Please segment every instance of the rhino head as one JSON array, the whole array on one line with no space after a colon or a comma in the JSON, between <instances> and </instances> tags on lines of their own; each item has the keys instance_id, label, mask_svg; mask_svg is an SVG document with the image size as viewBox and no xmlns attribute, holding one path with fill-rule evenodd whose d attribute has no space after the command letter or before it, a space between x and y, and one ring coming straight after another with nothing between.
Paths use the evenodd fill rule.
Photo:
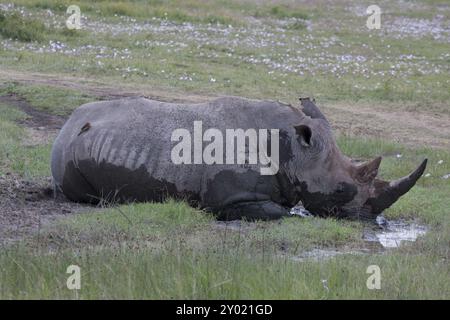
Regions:
<instances>
[{"instance_id":1,"label":"rhino head","mask_svg":"<svg viewBox=\"0 0 450 320\"><path fill-rule=\"evenodd\" d=\"M373 219L394 203L412 188L423 173L427 163L426 158L411 174L398 180L392 181L384 181L377 177L382 158L378 157L365 163L359 164L342 154L336 144L328 121L310 98L301 98L302 110L307 117L305 121L300 125L295 126L299 151L298 155L301 159L302 166L301 170L293 170L300 173L296 178L302 204L307 210L316 215L364 219Z\"/></svg>"}]
</instances>

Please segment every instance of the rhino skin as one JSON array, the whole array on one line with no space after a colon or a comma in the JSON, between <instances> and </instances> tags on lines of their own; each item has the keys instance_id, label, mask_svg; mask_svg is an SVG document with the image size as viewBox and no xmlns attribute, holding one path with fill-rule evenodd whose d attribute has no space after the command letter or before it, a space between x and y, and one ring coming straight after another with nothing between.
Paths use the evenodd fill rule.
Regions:
<instances>
[{"instance_id":1,"label":"rhino skin","mask_svg":"<svg viewBox=\"0 0 450 320\"><path fill-rule=\"evenodd\" d=\"M302 98L300 108L275 101L263 101L232 97L222 97L209 102L196 104L169 103L140 98L134 98L88 103L76 109L63 127L53 146L51 164L55 193L62 193L72 201L94 203L101 201L116 202L161 202L168 198L186 200L192 205L216 214L221 219L274 219L290 215L290 209L300 203L314 215L324 216L373 219L412 187L422 174L426 165L426 159L412 174L397 181L387 182L376 178L382 157L363 164L356 164L340 152L333 136L329 122L310 98ZM225 136L225 129L279 129L279 171L274 175L260 175L261 164L174 164L171 160L171 151L176 142L171 142L171 134L175 129L184 128L192 133L194 121L202 121L204 131L209 128L219 129Z\"/></svg>"}]
</instances>

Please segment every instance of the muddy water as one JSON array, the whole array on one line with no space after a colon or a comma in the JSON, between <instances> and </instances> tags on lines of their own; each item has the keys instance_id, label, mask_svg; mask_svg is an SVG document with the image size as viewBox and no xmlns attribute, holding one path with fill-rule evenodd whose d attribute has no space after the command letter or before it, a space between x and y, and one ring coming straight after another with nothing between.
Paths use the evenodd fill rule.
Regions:
<instances>
[{"instance_id":1,"label":"muddy water","mask_svg":"<svg viewBox=\"0 0 450 320\"><path fill-rule=\"evenodd\" d=\"M318 261L340 255L345 254L362 254L379 253L399 247L407 242L414 242L419 237L423 235L428 231L427 227L414 222L407 222L400 220L386 220L383 216L379 216L376 224L366 227L362 236L364 243L361 247L357 248L353 247L327 248L315 248L311 250L303 252L296 256L291 257L294 261L314 260ZM242 225L239 220L224 222L216 222L216 227L241 232L249 231L255 227L253 223ZM312 215L302 207L295 207L291 212L292 215L296 215L304 218L308 218Z\"/></svg>"},{"instance_id":2,"label":"muddy water","mask_svg":"<svg viewBox=\"0 0 450 320\"><path fill-rule=\"evenodd\" d=\"M396 220L389 221L380 215L377 219L378 228L374 229L366 229L363 235L363 239L368 242L377 242L384 248L395 248L400 246L402 242L407 241L412 242L416 240L419 236L424 235L427 231L427 227L414 223L407 223L403 221L394 221ZM308 217L312 215L309 212L301 206L297 206L291 209L291 214L303 217Z\"/></svg>"},{"instance_id":3,"label":"muddy water","mask_svg":"<svg viewBox=\"0 0 450 320\"><path fill-rule=\"evenodd\" d=\"M363 239L369 242L377 242L381 244L384 248L395 248L400 246L404 242L414 242L418 237L423 235L427 232L427 228L425 226L414 223L407 223L403 221L387 221L385 227L384 225L380 231L365 231Z\"/></svg>"},{"instance_id":4,"label":"muddy water","mask_svg":"<svg viewBox=\"0 0 450 320\"><path fill-rule=\"evenodd\" d=\"M416 241L418 237L424 235L427 231L427 227L416 223L408 223L404 221L396 220L388 221L381 216L377 221L378 227L367 228L363 234L363 239L365 242L365 246L358 248L321 249L316 248L291 258L296 261L313 260L319 261L339 255L346 254L357 254L380 253L400 246L406 242L412 242Z\"/></svg>"}]
</instances>

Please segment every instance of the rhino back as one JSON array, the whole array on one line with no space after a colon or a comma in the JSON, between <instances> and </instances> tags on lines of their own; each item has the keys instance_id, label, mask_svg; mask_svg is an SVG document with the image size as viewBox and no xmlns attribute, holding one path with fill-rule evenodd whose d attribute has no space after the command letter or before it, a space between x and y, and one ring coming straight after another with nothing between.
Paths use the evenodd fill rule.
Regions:
<instances>
[{"instance_id":1,"label":"rhino back","mask_svg":"<svg viewBox=\"0 0 450 320\"><path fill-rule=\"evenodd\" d=\"M99 197L112 197L119 194L121 198L143 200L161 200L164 195L180 195L191 200L200 201L211 192L211 182L218 173L225 171L241 174L251 173L251 177L258 169L258 165L251 165L244 168L238 165L176 165L171 162L171 151L174 144L171 140L171 135L174 130L181 128L188 129L192 134L194 121L202 121L203 131L209 128L215 128L223 132L227 129L289 129L292 125L301 120L302 116L291 108L278 102L250 100L231 97L227 97L200 104L183 104L167 103L149 100L143 98L91 103L78 108L63 127L55 142L52 153L52 172L55 182L70 199L78 201L87 201L87 192ZM242 189L252 189L252 185L243 185Z\"/></svg>"}]
</instances>

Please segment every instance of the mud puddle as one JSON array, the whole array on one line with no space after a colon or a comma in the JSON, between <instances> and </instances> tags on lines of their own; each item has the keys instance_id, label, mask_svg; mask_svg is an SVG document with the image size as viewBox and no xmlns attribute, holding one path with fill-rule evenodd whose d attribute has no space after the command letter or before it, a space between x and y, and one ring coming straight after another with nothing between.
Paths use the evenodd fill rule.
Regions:
<instances>
[{"instance_id":1,"label":"mud puddle","mask_svg":"<svg viewBox=\"0 0 450 320\"><path fill-rule=\"evenodd\" d=\"M292 257L293 260L298 261L313 260L318 261L345 254L350 254L354 255L376 253L382 253L394 248L398 248L406 242L415 242L418 237L425 235L428 230L426 226L413 222L409 223L401 220L387 220L380 215L377 219L377 225L373 227L364 229L363 235L364 245L359 248L335 248L331 249L317 248L304 252L298 256Z\"/></svg>"},{"instance_id":2,"label":"mud puddle","mask_svg":"<svg viewBox=\"0 0 450 320\"><path fill-rule=\"evenodd\" d=\"M41 227L61 217L85 211L92 207L71 202L61 199L54 199L51 184L51 178L41 178L32 180L28 180L14 174L8 173L4 175L0 175L0 247L25 239L40 232Z\"/></svg>"},{"instance_id":3,"label":"mud puddle","mask_svg":"<svg viewBox=\"0 0 450 320\"><path fill-rule=\"evenodd\" d=\"M392 248L396 248L402 245L403 242L412 242L416 241L418 237L424 235L427 231L427 227L416 223L415 222L409 223L399 220L394 220L392 221L386 221L385 224L380 231L367 230L364 234L363 239L368 242L378 242L382 247L387 249Z\"/></svg>"}]
</instances>

